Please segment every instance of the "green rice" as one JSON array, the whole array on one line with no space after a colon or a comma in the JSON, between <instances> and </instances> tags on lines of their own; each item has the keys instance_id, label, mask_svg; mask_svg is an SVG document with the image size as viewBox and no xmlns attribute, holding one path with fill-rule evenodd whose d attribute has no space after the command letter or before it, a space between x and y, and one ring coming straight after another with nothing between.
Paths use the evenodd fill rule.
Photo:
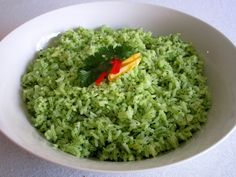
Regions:
<instances>
[{"instance_id":1,"label":"green rice","mask_svg":"<svg viewBox=\"0 0 236 177\"><path fill-rule=\"evenodd\" d=\"M28 67L22 78L22 86L23 98L30 116L32 123L41 134L56 147L63 151L79 157L96 158L101 160L122 161L138 160L157 156L161 153L177 148L182 143L192 137L194 132L198 131L207 120L207 113L210 107L210 101L208 89L206 85L206 78L203 74L204 63L191 44L182 40L179 34L173 34L166 36L153 36L150 32L146 32L141 29L130 29L126 28L117 30L105 27L94 30L80 28L69 30L61 34L52 45L38 52L36 57ZM111 46L115 47L124 44L128 44L141 53L141 63L133 70L119 77L115 82L109 83L105 81L99 87L94 84L87 87L79 86L78 74L84 64L85 59L92 55L102 47Z\"/></svg>"}]
</instances>

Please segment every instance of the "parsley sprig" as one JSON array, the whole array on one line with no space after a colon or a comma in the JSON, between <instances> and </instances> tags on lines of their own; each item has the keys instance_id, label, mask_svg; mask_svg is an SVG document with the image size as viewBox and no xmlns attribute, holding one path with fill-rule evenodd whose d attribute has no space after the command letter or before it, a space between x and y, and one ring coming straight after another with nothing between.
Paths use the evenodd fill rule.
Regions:
<instances>
[{"instance_id":1,"label":"parsley sprig","mask_svg":"<svg viewBox=\"0 0 236 177\"><path fill-rule=\"evenodd\" d=\"M80 85L80 86L85 87L89 86L90 85L95 82L98 77L102 72L110 70L112 65L111 64L111 60L114 58L119 58L123 60L128 57L134 53L134 49L127 45L122 45L114 48L112 47L114 46L103 47L98 50L95 54L88 57L84 62L85 62L85 66L79 72L78 77Z\"/></svg>"}]
</instances>

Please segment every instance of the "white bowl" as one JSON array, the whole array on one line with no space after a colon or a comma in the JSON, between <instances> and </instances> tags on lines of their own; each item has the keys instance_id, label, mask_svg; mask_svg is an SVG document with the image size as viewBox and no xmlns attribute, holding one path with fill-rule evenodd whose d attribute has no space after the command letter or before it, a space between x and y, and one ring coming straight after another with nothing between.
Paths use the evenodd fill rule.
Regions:
<instances>
[{"instance_id":1,"label":"white bowl","mask_svg":"<svg viewBox=\"0 0 236 177\"><path fill-rule=\"evenodd\" d=\"M174 10L158 6L135 3L117 2L98 2L72 6L53 11L38 17L24 24L11 33L1 41L0 48L0 130L17 144L32 153L47 160L63 165L79 169L98 171L128 171L141 170L160 167L173 164L190 158L207 150L227 135L234 127L236 123L236 84L235 80L236 72L235 68L236 64L236 48L228 39L215 29L203 22L193 17ZM41 47L53 34L72 28L80 26L91 28L99 27L104 24L115 28L120 27L130 27L135 28L140 27L159 35L163 35L173 33L181 33L184 39L192 42L199 52L205 59L205 69L208 79L208 83L212 93L213 99L213 104L209 114L208 122L201 131L195 134L193 138L179 148L166 154L150 159L132 162L106 162L94 160L77 158L52 148L48 142L40 136L34 127L30 123L23 108L20 95L20 79L25 70L28 63L33 57L37 49Z\"/></svg>"}]
</instances>

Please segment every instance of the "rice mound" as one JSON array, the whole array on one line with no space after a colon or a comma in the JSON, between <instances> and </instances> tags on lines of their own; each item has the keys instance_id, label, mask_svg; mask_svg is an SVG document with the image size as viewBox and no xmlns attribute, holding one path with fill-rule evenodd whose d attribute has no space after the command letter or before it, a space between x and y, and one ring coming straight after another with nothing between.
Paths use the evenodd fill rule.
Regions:
<instances>
[{"instance_id":1,"label":"rice mound","mask_svg":"<svg viewBox=\"0 0 236 177\"><path fill-rule=\"evenodd\" d=\"M146 32L141 29L130 29L126 28L115 30L107 27L91 30L79 27L62 33L53 44L38 52L36 57L28 67L26 72L22 77L22 86L23 98L30 116L32 123L41 134L57 148L61 150L79 157L97 158L101 160L122 161L130 161L153 157L163 152L177 148L181 143L192 137L194 132L200 129L203 123L207 122L207 113L210 107L210 100L208 88L206 84L206 78L203 74L204 63L191 44L182 40L179 34L173 34L166 36L153 36L151 32ZM94 84L87 87L80 87L78 79L78 73L83 66L86 58L92 55L102 47L111 46L115 47L127 43L142 54L141 61L138 67L120 77L113 83L103 82L99 87Z\"/></svg>"}]
</instances>

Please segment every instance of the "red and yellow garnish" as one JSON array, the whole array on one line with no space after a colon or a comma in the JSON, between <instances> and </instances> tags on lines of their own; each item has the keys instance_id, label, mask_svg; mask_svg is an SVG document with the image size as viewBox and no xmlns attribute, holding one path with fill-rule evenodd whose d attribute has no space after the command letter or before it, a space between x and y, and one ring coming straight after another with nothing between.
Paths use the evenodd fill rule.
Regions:
<instances>
[{"instance_id":1,"label":"red and yellow garnish","mask_svg":"<svg viewBox=\"0 0 236 177\"><path fill-rule=\"evenodd\" d=\"M97 86L101 84L104 80L107 77L110 82L115 80L121 75L130 71L139 64L141 59L141 55L140 53L136 53L132 55L133 52L131 47L126 46L119 46L115 48L112 47L102 48L96 53L85 60L85 66L82 70L81 68L78 78L81 86L88 86L93 83L95 82ZM126 58L128 59L123 59Z\"/></svg>"},{"instance_id":2,"label":"red and yellow garnish","mask_svg":"<svg viewBox=\"0 0 236 177\"><path fill-rule=\"evenodd\" d=\"M119 77L120 75L130 71L140 63L141 59L140 56L141 58L141 54L139 53L137 53L133 55L132 56L125 60L121 63L121 67L119 71L120 72L114 73L111 72L108 76L108 80L110 81L113 81Z\"/></svg>"},{"instance_id":3,"label":"red and yellow garnish","mask_svg":"<svg viewBox=\"0 0 236 177\"><path fill-rule=\"evenodd\" d=\"M137 53L131 56L127 59L123 61L121 59L117 58L112 59L111 64L112 64L112 68L109 74L108 75L108 79L109 81L113 81L119 77L121 75L125 73L130 71L140 63L141 57L140 59L141 54L139 53ZM107 72L102 72L99 76L97 80L96 81L96 85L98 86L104 80L107 75Z\"/></svg>"}]
</instances>

